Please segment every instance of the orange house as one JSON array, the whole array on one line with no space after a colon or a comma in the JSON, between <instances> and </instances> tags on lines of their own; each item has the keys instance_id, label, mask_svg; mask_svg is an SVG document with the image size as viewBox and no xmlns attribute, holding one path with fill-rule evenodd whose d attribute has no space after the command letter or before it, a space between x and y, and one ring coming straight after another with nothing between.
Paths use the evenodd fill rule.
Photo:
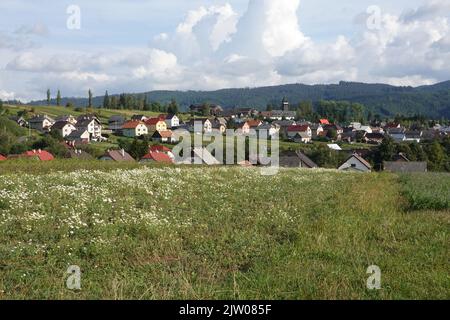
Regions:
<instances>
[{"instance_id":1,"label":"orange house","mask_svg":"<svg viewBox=\"0 0 450 320\"><path fill-rule=\"evenodd\" d=\"M149 134L150 133L153 133L157 131L167 131L167 125L165 121L160 119L161 118L150 118L152 119L148 119L145 123L148 129Z\"/></svg>"}]
</instances>

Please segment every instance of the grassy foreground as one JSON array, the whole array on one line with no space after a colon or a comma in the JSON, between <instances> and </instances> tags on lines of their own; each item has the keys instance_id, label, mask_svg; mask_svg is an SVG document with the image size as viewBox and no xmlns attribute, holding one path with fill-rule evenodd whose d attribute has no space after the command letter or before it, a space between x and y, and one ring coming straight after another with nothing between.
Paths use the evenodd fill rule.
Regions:
<instances>
[{"instance_id":1,"label":"grassy foreground","mask_svg":"<svg viewBox=\"0 0 450 320\"><path fill-rule=\"evenodd\" d=\"M7 170L0 171L0 299L7 299L184 299L432 299L450 299L449 248L450 212L448 206L439 211L430 210L407 212L400 179L396 175L339 173L334 171L283 170L276 176L264 177L257 169L185 167L96 169L95 165L71 171L57 162L30 169L23 168L20 174ZM370 291L366 288L367 267L374 264L382 269L382 290ZM82 272L80 292L66 289L67 269L71 264L80 266Z\"/></svg>"}]
</instances>

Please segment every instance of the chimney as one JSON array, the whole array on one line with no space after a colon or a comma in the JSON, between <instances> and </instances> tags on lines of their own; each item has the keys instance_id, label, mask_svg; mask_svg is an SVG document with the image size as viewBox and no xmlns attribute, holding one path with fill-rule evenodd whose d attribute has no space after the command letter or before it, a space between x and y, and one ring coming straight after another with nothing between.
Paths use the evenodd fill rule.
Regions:
<instances>
[{"instance_id":1,"label":"chimney","mask_svg":"<svg viewBox=\"0 0 450 320\"><path fill-rule=\"evenodd\" d=\"M123 149L121 149L121 153L122 157L125 157L125 150Z\"/></svg>"}]
</instances>

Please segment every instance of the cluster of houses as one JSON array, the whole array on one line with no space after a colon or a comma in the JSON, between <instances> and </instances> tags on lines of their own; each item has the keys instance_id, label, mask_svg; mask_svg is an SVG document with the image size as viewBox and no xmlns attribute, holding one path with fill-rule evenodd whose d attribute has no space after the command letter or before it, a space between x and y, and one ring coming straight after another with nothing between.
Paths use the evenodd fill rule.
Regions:
<instances>
[{"instance_id":1,"label":"cluster of houses","mask_svg":"<svg viewBox=\"0 0 450 320\"><path fill-rule=\"evenodd\" d=\"M191 148L191 153L184 156L182 160L177 161L175 156L170 148L162 145L152 145L143 157L138 161L142 163L173 164L195 164L212 166L221 164L206 148L198 147ZM384 170L391 172L427 172L427 162L416 162L410 161L404 154L400 153L391 161L383 163ZM279 166L285 168L300 168L313 169L320 167L306 155L300 151L284 151L279 156ZM363 158L358 152L353 152L337 169L341 171L364 172L371 172L373 169L370 163ZM12 155L5 157L0 154L0 161L4 161L10 159L27 158L31 158L42 161L49 161L54 160L54 156L46 150L31 150L19 155ZM136 160L123 149L119 150L108 150L98 159L103 161L126 162L135 162ZM67 150L66 158L85 160L93 160L92 156L86 152L66 144ZM249 155L249 159L236 164L243 167L259 166L263 163L271 163L266 159L262 159L261 155Z\"/></svg>"},{"instance_id":2,"label":"cluster of houses","mask_svg":"<svg viewBox=\"0 0 450 320\"><path fill-rule=\"evenodd\" d=\"M166 115L162 114L157 117L150 118L143 115L134 115L128 122L123 116L112 116L108 121L108 127L114 134L134 138L145 136L151 136L152 141L163 143L174 143L178 142L178 138L173 133L172 129L177 129L180 125L180 120L177 115L172 114Z\"/></svg>"},{"instance_id":3,"label":"cluster of houses","mask_svg":"<svg viewBox=\"0 0 450 320\"><path fill-rule=\"evenodd\" d=\"M27 121L21 117L11 118L22 126L27 126L42 133L47 133L52 131L57 132L68 142L77 143L88 143L91 141L98 141L107 140L102 135L102 127L101 123L97 117L93 115L84 115L77 117L66 115L60 116L54 119L46 115L36 115Z\"/></svg>"}]
</instances>

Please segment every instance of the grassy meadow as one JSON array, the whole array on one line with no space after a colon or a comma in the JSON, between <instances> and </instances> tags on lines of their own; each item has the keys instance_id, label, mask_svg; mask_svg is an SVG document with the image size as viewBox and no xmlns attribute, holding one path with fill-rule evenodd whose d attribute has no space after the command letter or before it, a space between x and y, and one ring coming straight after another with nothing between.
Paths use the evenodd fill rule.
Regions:
<instances>
[{"instance_id":1,"label":"grassy meadow","mask_svg":"<svg viewBox=\"0 0 450 320\"><path fill-rule=\"evenodd\" d=\"M287 169L274 176L261 176L259 169L231 167L154 167L61 161L50 163L0 163L0 299L359 299L450 299L449 252L450 208L448 203L439 209L423 206L420 210L408 211L407 183L395 175L340 173L335 171ZM367 267L374 264L382 269L382 290L369 291L366 287ZM66 288L67 269L71 264L81 267L81 291L72 291ZM448 176L440 176L441 186L448 187L450 182Z\"/></svg>"},{"instance_id":2,"label":"grassy meadow","mask_svg":"<svg viewBox=\"0 0 450 320\"><path fill-rule=\"evenodd\" d=\"M13 115L20 111L26 110L31 113L33 109L35 114L45 114L51 117L55 118L59 116L66 115L79 116L85 114L87 110L81 109L80 111L76 111L74 107L70 108L61 106L38 106L16 105L5 105L6 109L10 111L8 112ZM142 114L146 116L151 117L157 116L161 113L157 113L148 111L123 110L97 109L92 110L98 115L99 119L103 124L107 124L110 117L114 115L119 115L123 116L128 119L137 114Z\"/></svg>"}]
</instances>

